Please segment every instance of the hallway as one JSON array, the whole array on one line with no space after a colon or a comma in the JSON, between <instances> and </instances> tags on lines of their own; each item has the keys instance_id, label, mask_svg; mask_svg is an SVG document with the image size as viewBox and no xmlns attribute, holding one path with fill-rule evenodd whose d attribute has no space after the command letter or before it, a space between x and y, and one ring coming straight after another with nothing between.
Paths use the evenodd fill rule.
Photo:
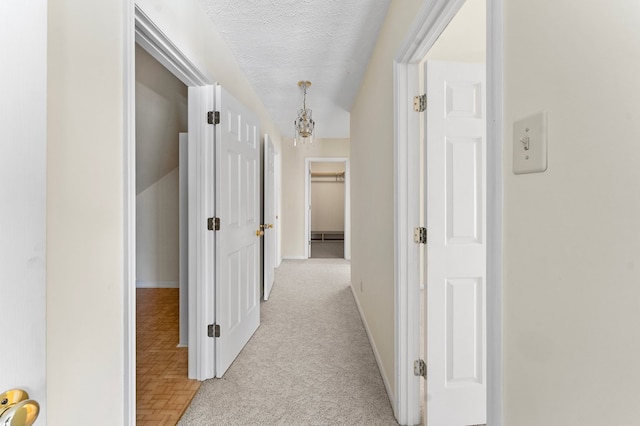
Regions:
<instances>
[{"instance_id":1,"label":"hallway","mask_svg":"<svg viewBox=\"0 0 640 426\"><path fill-rule=\"evenodd\" d=\"M350 263L341 259L313 259L306 261L284 261L276 271L276 280L269 301L262 303L261 326L222 379L216 379L205 381L180 421L179 425L292 425L334 425L339 424L362 425L397 425L370 345L349 286Z\"/></svg>"}]
</instances>

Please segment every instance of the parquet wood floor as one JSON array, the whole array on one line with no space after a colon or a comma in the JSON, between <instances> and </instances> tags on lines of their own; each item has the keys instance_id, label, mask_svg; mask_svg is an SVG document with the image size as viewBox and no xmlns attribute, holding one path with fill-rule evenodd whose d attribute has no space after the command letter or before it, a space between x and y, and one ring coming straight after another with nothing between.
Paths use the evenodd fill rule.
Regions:
<instances>
[{"instance_id":1,"label":"parquet wood floor","mask_svg":"<svg viewBox=\"0 0 640 426\"><path fill-rule=\"evenodd\" d=\"M137 410L136 414L138 426L176 425L200 386L200 382L188 379L188 348L178 348L179 336L179 289L156 288L150 289L136 289L137 299L137 351L137 381L136 392Z\"/></svg>"}]
</instances>

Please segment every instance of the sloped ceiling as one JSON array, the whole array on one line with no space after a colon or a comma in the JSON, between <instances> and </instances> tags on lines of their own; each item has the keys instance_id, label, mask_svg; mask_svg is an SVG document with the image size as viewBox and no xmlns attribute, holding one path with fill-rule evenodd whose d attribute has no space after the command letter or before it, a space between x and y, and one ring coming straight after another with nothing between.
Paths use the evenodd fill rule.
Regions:
<instances>
[{"instance_id":1,"label":"sloped ceiling","mask_svg":"<svg viewBox=\"0 0 640 426\"><path fill-rule=\"evenodd\" d=\"M307 106L312 109L316 125L315 138L349 138L349 113L389 5L390 0L200 0L201 4L229 47L284 137L293 137L293 122L302 103L302 93L296 82L309 79L312 83L307 96Z\"/></svg>"}]
</instances>

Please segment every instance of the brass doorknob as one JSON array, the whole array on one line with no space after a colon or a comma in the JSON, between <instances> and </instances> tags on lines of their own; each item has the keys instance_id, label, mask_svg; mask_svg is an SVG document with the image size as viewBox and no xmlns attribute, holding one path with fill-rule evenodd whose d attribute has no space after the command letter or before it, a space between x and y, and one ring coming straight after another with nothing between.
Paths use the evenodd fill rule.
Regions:
<instances>
[{"instance_id":1,"label":"brass doorknob","mask_svg":"<svg viewBox=\"0 0 640 426\"><path fill-rule=\"evenodd\" d=\"M264 231L262 230L257 230L256 232L256 236L259 237L264 235Z\"/></svg>"},{"instance_id":2,"label":"brass doorknob","mask_svg":"<svg viewBox=\"0 0 640 426\"><path fill-rule=\"evenodd\" d=\"M273 224L268 224L268 228L271 229L273 228Z\"/></svg>"},{"instance_id":3,"label":"brass doorknob","mask_svg":"<svg viewBox=\"0 0 640 426\"><path fill-rule=\"evenodd\" d=\"M30 399L28 393L21 389L14 389L0 394L0 425L18 425L31 426L38 417L40 409L38 402Z\"/></svg>"}]
</instances>

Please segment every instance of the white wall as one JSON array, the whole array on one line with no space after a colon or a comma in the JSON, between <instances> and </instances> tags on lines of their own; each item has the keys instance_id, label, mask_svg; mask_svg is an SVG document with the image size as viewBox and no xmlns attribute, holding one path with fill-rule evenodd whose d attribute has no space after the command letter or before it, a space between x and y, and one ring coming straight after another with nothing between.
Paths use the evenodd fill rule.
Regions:
<instances>
[{"instance_id":1,"label":"white wall","mask_svg":"<svg viewBox=\"0 0 640 426\"><path fill-rule=\"evenodd\" d=\"M188 124L187 87L147 52L136 44L135 49L136 83L136 194L139 194L178 166L178 133L187 131Z\"/></svg>"},{"instance_id":2,"label":"white wall","mask_svg":"<svg viewBox=\"0 0 640 426\"><path fill-rule=\"evenodd\" d=\"M640 261L640 139L640 3L635 0L612 0L604 2L583 2L572 0L505 0L505 14L504 243L504 360L506 425L637 425L640 414ZM549 167L546 173L515 176L512 172L512 126L515 119L540 110L548 111Z\"/></svg>"},{"instance_id":3,"label":"white wall","mask_svg":"<svg viewBox=\"0 0 640 426\"><path fill-rule=\"evenodd\" d=\"M393 58L422 4L422 0L392 0L390 7L375 48L351 112L351 144L352 240L352 285L373 339L374 349L382 363L381 373L389 385L391 392L395 392L394 363L395 321L394 288L394 159Z\"/></svg>"},{"instance_id":4,"label":"white wall","mask_svg":"<svg viewBox=\"0 0 640 426\"><path fill-rule=\"evenodd\" d=\"M176 168L136 196L136 212L137 216L136 225L136 261L137 287L179 287L179 213L178 168Z\"/></svg>"},{"instance_id":5,"label":"white wall","mask_svg":"<svg viewBox=\"0 0 640 426\"><path fill-rule=\"evenodd\" d=\"M305 158L342 157L349 158L349 139L315 139L312 146L304 145L293 146L292 139L284 143L280 151L282 158L282 209L280 219L280 223L282 230L282 254L284 258L303 258L305 254Z\"/></svg>"},{"instance_id":6,"label":"white wall","mask_svg":"<svg viewBox=\"0 0 640 426\"><path fill-rule=\"evenodd\" d=\"M47 54L47 2L43 0L25 2L18 0L3 0L0 4L0 46L4 59L0 72L0 127L2 134L0 149L0 313L2 319L2 340L0 354L0 393L13 388L24 388L41 406L40 426L46 424L47 408L45 373L45 347L46 343L45 302L46 285L45 268L46 257L45 238L46 206L46 121L47 83L46 76Z\"/></svg>"},{"instance_id":7,"label":"white wall","mask_svg":"<svg viewBox=\"0 0 640 426\"><path fill-rule=\"evenodd\" d=\"M334 177L312 177L311 184L311 203L312 207L311 216L311 231L344 231L345 221L345 182L342 177L338 180ZM312 172L345 172L345 162L312 162L310 166Z\"/></svg>"},{"instance_id":8,"label":"white wall","mask_svg":"<svg viewBox=\"0 0 640 426\"><path fill-rule=\"evenodd\" d=\"M187 87L143 49L136 44L135 51L136 73L136 223L136 278L138 287L178 287L179 274L178 172L179 154L178 134L187 130Z\"/></svg>"},{"instance_id":9,"label":"white wall","mask_svg":"<svg viewBox=\"0 0 640 426\"><path fill-rule=\"evenodd\" d=\"M124 327L123 212L123 56L124 13L122 1L102 0L79 2L71 0L48 0L48 4L47 201L47 373L48 423L52 425L114 425L123 423L124 357Z\"/></svg>"}]
</instances>

